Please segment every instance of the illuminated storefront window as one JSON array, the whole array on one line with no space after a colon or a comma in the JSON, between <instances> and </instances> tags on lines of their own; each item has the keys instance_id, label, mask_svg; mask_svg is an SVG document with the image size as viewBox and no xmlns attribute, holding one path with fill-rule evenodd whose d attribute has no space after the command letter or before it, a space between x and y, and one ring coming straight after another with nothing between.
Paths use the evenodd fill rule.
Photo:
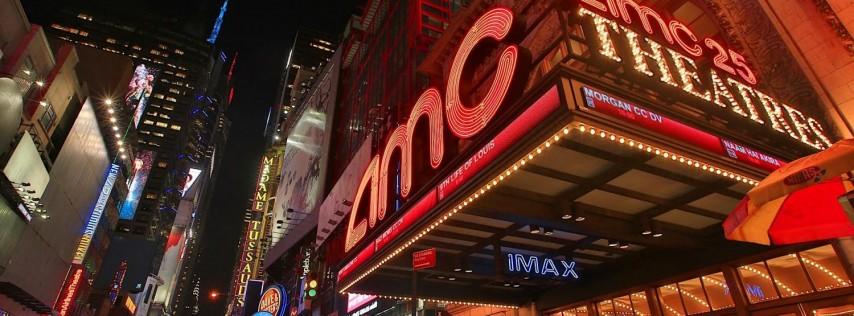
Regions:
<instances>
[{"instance_id":1,"label":"illuminated storefront window","mask_svg":"<svg viewBox=\"0 0 854 316\"><path fill-rule=\"evenodd\" d=\"M554 316L587 316L591 314L589 314L586 306L578 306L580 307L571 308L555 314L552 315Z\"/></svg>"},{"instance_id":2,"label":"illuminated storefront window","mask_svg":"<svg viewBox=\"0 0 854 316\"><path fill-rule=\"evenodd\" d=\"M743 266L738 269L745 287L745 291L751 303L755 303L777 299L781 297L789 297L850 286L851 282L847 277L839 260L832 246L827 245L820 247L767 260Z\"/></svg>"},{"instance_id":3,"label":"illuminated storefront window","mask_svg":"<svg viewBox=\"0 0 854 316\"><path fill-rule=\"evenodd\" d=\"M730 290L722 272L706 275L700 278L703 284L710 306L712 310L717 310L734 307L734 303L730 294Z\"/></svg>"},{"instance_id":4,"label":"illuminated storefront window","mask_svg":"<svg viewBox=\"0 0 854 316\"><path fill-rule=\"evenodd\" d=\"M681 299L677 285L674 283L658 288L659 303L660 303L663 315L668 316L681 316L685 315L684 310L685 310Z\"/></svg>"}]
</instances>

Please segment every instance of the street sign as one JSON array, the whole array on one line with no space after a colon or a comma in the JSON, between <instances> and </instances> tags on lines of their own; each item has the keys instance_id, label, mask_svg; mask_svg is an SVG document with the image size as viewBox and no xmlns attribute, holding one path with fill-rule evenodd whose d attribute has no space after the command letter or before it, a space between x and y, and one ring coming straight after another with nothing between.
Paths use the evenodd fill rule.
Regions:
<instances>
[{"instance_id":1,"label":"street sign","mask_svg":"<svg viewBox=\"0 0 854 316\"><path fill-rule=\"evenodd\" d=\"M419 270L423 269L432 268L436 266L436 248L430 248L424 250L413 252L412 257L413 270Z\"/></svg>"}]
</instances>

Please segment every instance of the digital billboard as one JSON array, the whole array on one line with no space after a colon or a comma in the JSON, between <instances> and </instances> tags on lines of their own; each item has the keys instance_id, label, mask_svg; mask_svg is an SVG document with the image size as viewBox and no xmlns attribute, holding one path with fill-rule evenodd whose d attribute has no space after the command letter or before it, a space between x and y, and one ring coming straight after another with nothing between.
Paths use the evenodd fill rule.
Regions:
<instances>
[{"instance_id":1,"label":"digital billboard","mask_svg":"<svg viewBox=\"0 0 854 316\"><path fill-rule=\"evenodd\" d=\"M199 175L201 174L202 170L194 168L190 168L188 172L188 174L186 182L181 191L183 197L196 181Z\"/></svg>"},{"instance_id":2,"label":"digital billboard","mask_svg":"<svg viewBox=\"0 0 854 316\"><path fill-rule=\"evenodd\" d=\"M153 89L155 78L158 72L156 69L147 67L145 64L140 64L135 67L134 73L128 86L128 91L124 100L126 106L132 111L134 126L138 126L144 112Z\"/></svg>"},{"instance_id":3,"label":"digital billboard","mask_svg":"<svg viewBox=\"0 0 854 316\"><path fill-rule=\"evenodd\" d=\"M340 52L338 52L319 76L315 84L299 107L298 119L288 133L283 158L283 166L280 183L276 195L276 204L274 210L275 222L287 221L286 209L292 209L298 213L312 213L322 203L324 184L331 133L331 126L337 92ZM273 241L274 245L282 235L281 228L274 228Z\"/></svg>"},{"instance_id":4,"label":"digital billboard","mask_svg":"<svg viewBox=\"0 0 854 316\"><path fill-rule=\"evenodd\" d=\"M120 219L130 220L134 218L135 212L140 200L143 189L147 181L154 159L155 153L150 151L143 151L138 152L133 165L134 170L134 174L129 187L127 196L121 207L119 214Z\"/></svg>"}]
</instances>

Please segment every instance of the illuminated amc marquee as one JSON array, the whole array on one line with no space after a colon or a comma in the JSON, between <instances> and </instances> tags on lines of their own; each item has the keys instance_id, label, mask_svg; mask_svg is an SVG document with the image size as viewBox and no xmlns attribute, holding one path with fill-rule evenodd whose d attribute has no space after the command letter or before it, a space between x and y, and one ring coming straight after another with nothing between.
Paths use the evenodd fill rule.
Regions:
<instances>
[{"instance_id":1,"label":"illuminated amc marquee","mask_svg":"<svg viewBox=\"0 0 854 316\"><path fill-rule=\"evenodd\" d=\"M473 25L457 47L444 90L432 87L424 91L414 104L408 120L393 130L370 162L359 182L347 223L344 252L351 252L350 261L339 270L338 281L348 280L339 290L344 292L377 267L351 278L350 274L379 253L395 245L377 264L382 264L394 257L471 201L463 201L409 239L402 241L395 240L409 231L442 201L450 197L491 163L556 113L561 106L560 86L553 86L530 103L501 130L478 146L469 159L452 168L434 189L413 188L413 161L422 161L433 169L442 167L447 135L463 140L472 139L485 130L502 107L514 102L529 74L526 49L513 44L519 42L513 31L518 24L512 10L499 7L486 11ZM757 88L759 79L744 56L712 38L698 38L690 28L678 21L665 19L653 9L630 0L564 0L566 5L560 7L573 17L569 23L580 27L588 47L586 63L626 81L641 83L650 90L674 96L695 109L713 115L725 115L745 124L751 124L813 150L828 148L832 142L829 131L819 120ZM645 105L631 102L600 87L584 85L578 90L579 110L604 114L728 158L747 166L766 171L775 170L786 162L739 142L692 127ZM493 59L494 74L486 85L489 89L477 100L471 100L472 93L462 79L470 77L463 69L483 59L471 53L482 42L498 43L498 55ZM399 178L399 195L408 200L404 209L372 241L364 240L388 215L392 192L390 182ZM574 263L552 262L561 277L576 278ZM414 145L416 124L428 131L423 152L416 152ZM393 174L394 158L399 156L399 174ZM754 179L739 178L743 183L756 184ZM417 160L412 155L423 155L429 158ZM409 194L416 191L424 193L416 197ZM518 262L531 265L529 258Z\"/></svg>"},{"instance_id":2,"label":"illuminated amc marquee","mask_svg":"<svg viewBox=\"0 0 854 316\"><path fill-rule=\"evenodd\" d=\"M232 301L235 306L243 307L247 281L260 278L261 259L264 255L261 241L269 235L271 223L267 221L270 211L269 202L276 190L277 183L275 179L280 169L281 156L279 151L273 151L264 155L261 162L258 179L249 212L249 217L242 243L242 248L236 273L232 282L232 287L234 294Z\"/></svg>"}]
</instances>

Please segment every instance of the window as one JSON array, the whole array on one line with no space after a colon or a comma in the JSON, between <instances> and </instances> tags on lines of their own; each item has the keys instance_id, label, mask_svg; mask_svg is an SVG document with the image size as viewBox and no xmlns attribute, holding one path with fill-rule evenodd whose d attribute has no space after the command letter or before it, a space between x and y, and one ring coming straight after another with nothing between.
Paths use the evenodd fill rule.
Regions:
<instances>
[{"instance_id":1,"label":"window","mask_svg":"<svg viewBox=\"0 0 854 316\"><path fill-rule=\"evenodd\" d=\"M185 74L181 72L177 72L176 74L175 72L175 76L179 77L180 78L186 78L186 74Z\"/></svg>"},{"instance_id":2,"label":"window","mask_svg":"<svg viewBox=\"0 0 854 316\"><path fill-rule=\"evenodd\" d=\"M162 133L158 132L154 132L153 135L159 137L164 137L166 136Z\"/></svg>"},{"instance_id":3,"label":"window","mask_svg":"<svg viewBox=\"0 0 854 316\"><path fill-rule=\"evenodd\" d=\"M852 281L847 277L843 267L831 244L819 247L739 267L739 273L751 303L772 300L782 297L789 297L850 286Z\"/></svg>"},{"instance_id":4,"label":"window","mask_svg":"<svg viewBox=\"0 0 854 316\"><path fill-rule=\"evenodd\" d=\"M167 119L171 119L168 115L164 114L159 114L159 117L162 118Z\"/></svg>"},{"instance_id":5,"label":"window","mask_svg":"<svg viewBox=\"0 0 854 316\"><path fill-rule=\"evenodd\" d=\"M174 130L179 131L181 130L181 126L175 125L171 125L171 127L170 128Z\"/></svg>"},{"instance_id":6,"label":"window","mask_svg":"<svg viewBox=\"0 0 854 316\"><path fill-rule=\"evenodd\" d=\"M146 120L143 121L143 124L149 125L153 125L155 123L151 120L146 119Z\"/></svg>"},{"instance_id":7,"label":"window","mask_svg":"<svg viewBox=\"0 0 854 316\"><path fill-rule=\"evenodd\" d=\"M580 307L571 308L560 312L553 315L551 316L587 316L589 315L586 306L578 306Z\"/></svg>"},{"instance_id":8,"label":"window","mask_svg":"<svg viewBox=\"0 0 854 316\"><path fill-rule=\"evenodd\" d=\"M851 281L846 277L846 273L831 244L798 253L797 255L808 273L809 277L812 281L818 291L823 291L843 287L851 286Z\"/></svg>"},{"instance_id":9,"label":"window","mask_svg":"<svg viewBox=\"0 0 854 316\"><path fill-rule=\"evenodd\" d=\"M164 127L164 128L168 127L168 124L167 123L158 121L155 125L159 127Z\"/></svg>"},{"instance_id":10,"label":"window","mask_svg":"<svg viewBox=\"0 0 854 316\"><path fill-rule=\"evenodd\" d=\"M170 88L169 91L169 92L180 95L181 94L182 94L180 90L174 88Z\"/></svg>"},{"instance_id":11,"label":"window","mask_svg":"<svg viewBox=\"0 0 854 316\"><path fill-rule=\"evenodd\" d=\"M164 97L164 95L159 93L158 93L151 95L155 98L159 99L163 99Z\"/></svg>"},{"instance_id":12,"label":"window","mask_svg":"<svg viewBox=\"0 0 854 316\"><path fill-rule=\"evenodd\" d=\"M40 122L45 131L49 131L56 119L56 114L53 107L50 103L44 103L45 110L42 114L41 119L40 117Z\"/></svg>"},{"instance_id":13,"label":"window","mask_svg":"<svg viewBox=\"0 0 854 316\"><path fill-rule=\"evenodd\" d=\"M162 109L166 110L170 110L170 111L174 110L174 107L171 105L164 105L163 104Z\"/></svg>"},{"instance_id":14,"label":"window","mask_svg":"<svg viewBox=\"0 0 854 316\"><path fill-rule=\"evenodd\" d=\"M166 97L166 100L169 101L173 102L177 102L176 98L172 97Z\"/></svg>"},{"instance_id":15,"label":"window","mask_svg":"<svg viewBox=\"0 0 854 316\"><path fill-rule=\"evenodd\" d=\"M671 284L658 288L659 301L662 309L662 314L666 316L682 316L684 312L684 308L679 293L678 288L676 284Z\"/></svg>"},{"instance_id":16,"label":"window","mask_svg":"<svg viewBox=\"0 0 854 316\"><path fill-rule=\"evenodd\" d=\"M107 37L106 42L113 44L116 44L117 42L117 40L112 38L108 38Z\"/></svg>"},{"instance_id":17,"label":"window","mask_svg":"<svg viewBox=\"0 0 854 316\"><path fill-rule=\"evenodd\" d=\"M157 194L155 193L147 193L145 197L146 199L150 199L152 200L157 199Z\"/></svg>"},{"instance_id":18,"label":"window","mask_svg":"<svg viewBox=\"0 0 854 316\"><path fill-rule=\"evenodd\" d=\"M739 267L739 273L743 282L747 296L751 303L755 303L779 298L776 287L774 285L763 260L763 262L756 263Z\"/></svg>"},{"instance_id":19,"label":"window","mask_svg":"<svg viewBox=\"0 0 854 316\"><path fill-rule=\"evenodd\" d=\"M162 168L166 168L168 165L168 163L166 162L160 161L162 162L158 162L158 167Z\"/></svg>"},{"instance_id":20,"label":"window","mask_svg":"<svg viewBox=\"0 0 854 316\"><path fill-rule=\"evenodd\" d=\"M709 300L710 305L713 310L717 310L734 307L734 303L730 294L730 290L727 285L723 273L720 272L700 277Z\"/></svg>"}]
</instances>

